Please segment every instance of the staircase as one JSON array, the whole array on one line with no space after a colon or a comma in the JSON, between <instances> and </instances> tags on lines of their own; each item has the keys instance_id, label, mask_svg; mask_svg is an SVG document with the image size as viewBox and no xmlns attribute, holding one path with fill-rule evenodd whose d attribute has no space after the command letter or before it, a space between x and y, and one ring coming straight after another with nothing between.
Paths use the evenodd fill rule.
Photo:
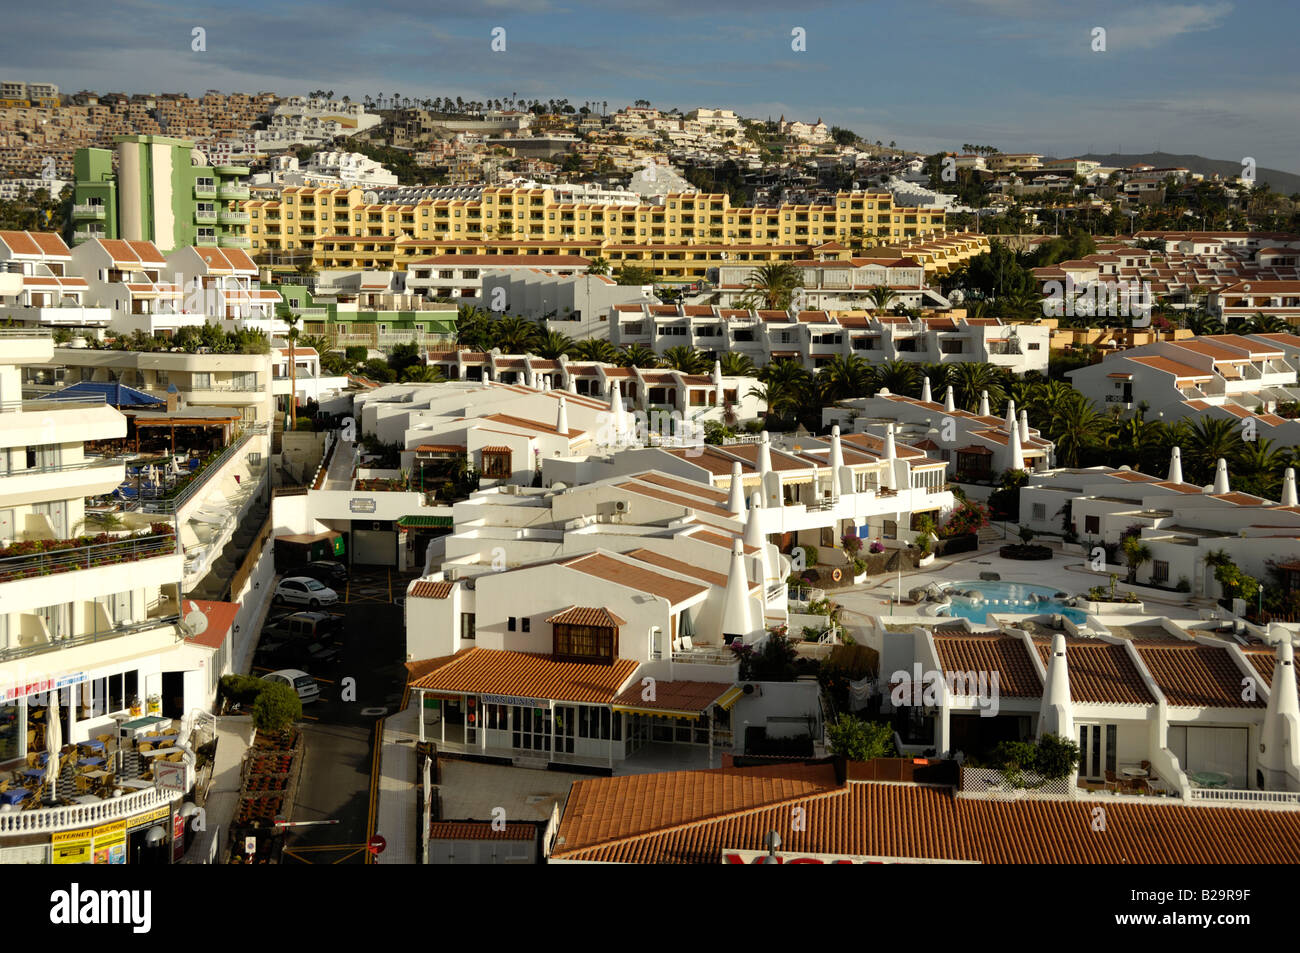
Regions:
<instances>
[{"instance_id":1,"label":"staircase","mask_svg":"<svg viewBox=\"0 0 1300 953\"><path fill-rule=\"evenodd\" d=\"M1005 541L1002 529L991 524L983 527L977 532L978 540L981 545L996 542L1000 543Z\"/></svg>"}]
</instances>

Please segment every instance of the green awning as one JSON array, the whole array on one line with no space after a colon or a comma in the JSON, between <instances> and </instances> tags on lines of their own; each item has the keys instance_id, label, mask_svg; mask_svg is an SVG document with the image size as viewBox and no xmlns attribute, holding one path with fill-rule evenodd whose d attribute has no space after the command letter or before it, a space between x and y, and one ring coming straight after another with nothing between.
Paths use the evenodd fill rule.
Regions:
<instances>
[{"instance_id":1,"label":"green awning","mask_svg":"<svg viewBox=\"0 0 1300 953\"><path fill-rule=\"evenodd\" d=\"M405 516L398 520L397 525L402 528L450 528L454 527L453 516Z\"/></svg>"}]
</instances>

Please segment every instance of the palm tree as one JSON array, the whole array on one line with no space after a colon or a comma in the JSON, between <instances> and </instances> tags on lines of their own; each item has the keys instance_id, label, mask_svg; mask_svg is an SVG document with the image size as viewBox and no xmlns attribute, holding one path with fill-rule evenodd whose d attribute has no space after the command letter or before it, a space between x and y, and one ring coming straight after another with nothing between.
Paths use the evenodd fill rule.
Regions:
<instances>
[{"instance_id":1,"label":"palm tree","mask_svg":"<svg viewBox=\"0 0 1300 953\"><path fill-rule=\"evenodd\" d=\"M608 340L590 338L574 342L573 356L580 360L614 364L618 363L621 355L620 351Z\"/></svg>"},{"instance_id":2,"label":"palm tree","mask_svg":"<svg viewBox=\"0 0 1300 953\"><path fill-rule=\"evenodd\" d=\"M298 341L298 347L305 349L310 349L314 350L322 357L332 349L329 340L325 337L321 335L314 335L302 334Z\"/></svg>"},{"instance_id":3,"label":"palm tree","mask_svg":"<svg viewBox=\"0 0 1300 953\"><path fill-rule=\"evenodd\" d=\"M954 404L971 412L977 409L982 391L988 390L991 408L1001 403L1004 398L1002 378L997 368L987 363L979 362L963 362L951 366L949 381L954 390Z\"/></svg>"},{"instance_id":4,"label":"palm tree","mask_svg":"<svg viewBox=\"0 0 1300 953\"><path fill-rule=\"evenodd\" d=\"M1242 441L1235 456L1234 472L1237 478L1237 489L1270 499L1277 499L1280 493L1283 471L1288 464L1288 450L1276 448L1272 439L1257 439L1250 441Z\"/></svg>"},{"instance_id":5,"label":"palm tree","mask_svg":"<svg viewBox=\"0 0 1300 953\"><path fill-rule=\"evenodd\" d=\"M873 381L872 370L863 358L857 355L841 356L836 355L824 363L817 372L817 384L823 400L829 402L863 396L870 391Z\"/></svg>"},{"instance_id":6,"label":"palm tree","mask_svg":"<svg viewBox=\"0 0 1300 953\"><path fill-rule=\"evenodd\" d=\"M1078 466L1083 452L1102 442L1107 428L1107 421L1104 415L1098 413L1092 403L1077 394L1075 399L1067 401L1054 408L1045 428L1046 432L1055 445L1057 461L1064 466Z\"/></svg>"},{"instance_id":7,"label":"palm tree","mask_svg":"<svg viewBox=\"0 0 1300 953\"><path fill-rule=\"evenodd\" d=\"M667 349L663 354L660 360L661 366L675 369L686 374L700 374L705 373L710 369L708 360L703 354L691 347L679 345Z\"/></svg>"},{"instance_id":8,"label":"palm tree","mask_svg":"<svg viewBox=\"0 0 1300 953\"><path fill-rule=\"evenodd\" d=\"M591 275L602 276L610 275L610 263L603 257L597 257L590 260L587 273Z\"/></svg>"},{"instance_id":9,"label":"palm tree","mask_svg":"<svg viewBox=\"0 0 1300 953\"><path fill-rule=\"evenodd\" d=\"M492 322L491 339L495 347L500 348L504 354L521 354L531 350L538 336L538 326L521 317L509 315Z\"/></svg>"},{"instance_id":10,"label":"palm tree","mask_svg":"<svg viewBox=\"0 0 1300 953\"><path fill-rule=\"evenodd\" d=\"M762 302L764 308L770 310L783 310L790 307L794 290L800 286L803 280L803 270L788 262L767 263L752 271L746 280L751 290L750 295Z\"/></svg>"},{"instance_id":11,"label":"palm tree","mask_svg":"<svg viewBox=\"0 0 1300 953\"><path fill-rule=\"evenodd\" d=\"M1137 574L1140 567L1152 559L1152 551L1139 535L1132 534L1122 537L1121 547L1128 570L1128 583L1132 585L1137 583Z\"/></svg>"},{"instance_id":12,"label":"palm tree","mask_svg":"<svg viewBox=\"0 0 1300 953\"><path fill-rule=\"evenodd\" d=\"M421 383L440 383L444 381L443 375L436 366L417 364L406 367L401 375L404 382Z\"/></svg>"},{"instance_id":13,"label":"palm tree","mask_svg":"<svg viewBox=\"0 0 1300 953\"><path fill-rule=\"evenodd\" d=\"M458 309L456 332L458 345L464 348L481 351L488 350L490 345L491 320L487 312L474 306L465 305Z\"/></svg>"},{"instance_id":14,"label":"palm tree","mask_svg":"<svg viewBox=\"0 0 1300 953\"><path fill-rule=\"evenodd\" d=\"M301 315L285 307L281 313L281 318L288 326L286 337L288 344L288 359L291 381L291 389L287 420L285 430L293 430L296 423L297 396L296 387L296 367L295 346L300 334L298 326L302 319Z\"/></svg>"},{"instance_id":15,"label":"palm tree","mask_svg":"<svg viewBox=\"0 0 1300 953\"><path fill-rule=\"evenodd\" d=\"M751 389L750 393L767 403L769 414L785 417L796 412L803 406L810 393L813 376L795 360L781 359L768 364L758 374L764 386Z\"/></svg>"},{"instance_id":16,"label":"palm tree","mask_svg":"<svg viewBox=\"0 0 1300 953\"><path fill-rule=\"evenodd\" d=\"M642 368L653 368L659 366L659 356L653 349L641 344L634 344L625 349L620 359L619 363L624 366Z\"/></svg>"},{"instance_id":17,"label":"palm tree","mask_svg":"<svg viewBox=\"0 0 1300 953\"><path fill-rule=\"evenodd\" d=\"M904 396L919 396L921 385L921 372L917 364L900 359L896 359L872 368L874 378L873 385L876 390L886 389L892 394Z\"/></svg>"},{"instance_id":18,"label":"palm tree","mask_svg":"<svg viewBox=\"0 0 1300 953\"><path fill-rule=\"evenodd\" d=\"M739 352L729 351L722 354L719 359L721 367L721 371L724 376L743 377L752 377L757 375L757 369L753 361L749 356Z\"/></svg>"},{"instance_id":19,"label":"palm tree","mask_svg":"<svg viewBox=\"0 0 1300 953\"><path fill-rule=\"evenodd\" d=\"M1218 459L1233 460L1240 450L1242 442L1239 428L1235 421L1217 418L1199 417L1188 431L1183 448L1183 459L1195 477L1194 482L1202 484L1210 482L1215 471Z\"/></svg>"},{"instance_id":20,"label":"palm tree","mask_svg":"<svg viewBox=\"0 0 1300 953\"><path fill-rule=\"evenodd\" d=\"M562 355L572 355L576 344L569 336L557 331L548 330L536 337L531 352L544 359L556 360Z\"/></svg>"},{"instance_id":21,"label":"palm tree","mask_svg":"<svg viewBox=\"0 0 1300 953\"><path fill-rule=\"evenodd\" d=\"M898 299L900 295L887 285L881 284L871 287L868 296L873 310L879 312L886 311L892 302Z\"/></svg>"}]
</instances>

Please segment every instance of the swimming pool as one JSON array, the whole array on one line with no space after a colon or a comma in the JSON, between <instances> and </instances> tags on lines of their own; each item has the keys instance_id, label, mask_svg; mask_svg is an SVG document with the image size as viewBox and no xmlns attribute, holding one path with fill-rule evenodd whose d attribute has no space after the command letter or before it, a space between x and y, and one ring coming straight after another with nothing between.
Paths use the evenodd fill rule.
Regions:
<instances>
[{"instance_id":1,"label":"swimming pool","mask_svg":"<svg viewBox=\"0 0 1300 953\"><path fill-rule=\"evenodd\" d=\"M1058 590L1052 587L1007 581L967 581L948 584L943 590L951 597L949 615L968 619L974 623L983 624L989 612L1004 614L1059 614L1079 624L1086 621L1085 613L1067 605L1063 599L1057 597ZM964 596L958 593L977 591L979 598Z\"/></svg>"}]
</instances>

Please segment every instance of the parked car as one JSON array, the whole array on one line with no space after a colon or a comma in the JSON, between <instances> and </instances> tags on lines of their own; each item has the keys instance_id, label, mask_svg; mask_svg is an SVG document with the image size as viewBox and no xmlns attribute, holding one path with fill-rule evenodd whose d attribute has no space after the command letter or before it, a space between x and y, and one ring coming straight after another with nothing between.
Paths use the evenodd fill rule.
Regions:
<instances>
[{"instance_id":1,"label":"parked car","mask_svg":"<svg viewBox=\"0 0 1300 953\"><path fill-rule=\"evenodd\" d=\"M306 673L297 669L283 669L263 676L264 680L287 685L295 690L301 702L306 703L318 700L320 696L320 689L314 679Z\"/></svg>"},{"instance_id":2,"label":"parked car","mask_svg":"<svg viewBox=\"0 0 1300 953\"><path fill-rule=\"evenodd\" d=\"M337 593L317 580L309 577L292 576L283 580L277 585L274 595L275 601L286 602L309 606L313 609L323 605L331 605L340 601Z\"/></svg>"},{"instance_id":3,"label":"parked car","mask_svg":"<svg viewBox=\"0 0 1300 953\"><path fill-rule=\"evenodd\" d=\"M307 563L292 569L292 575L313 578L330 587L345 585L349 577L348 569L339 562L329 560L320 560Z\"/></svg>"},{"instance_id":4,"label":"parked car","mask_svg":"<svg viewBox=\"0 0 1300 953\"><path fill-rule=\"evenodd\" d=\"M317 611L295 611L281 617L265 625L262 631L262 638L282 641L289 640L306 641L336 642L343 634L344 630L343 619L327 612Z\"/></svg>"},{"instance_id":5,"label":"parked car","mask_svg":"<svg viewBox=\"0 0 1300 953\"><path fill-rule=\"evenodd\" d=\"M258 657L269 665L310 663L314 667L324 667L337 662L341 654L338 647L319 642L307 642L291 639L272 639L259 644L257 651Z\"/></svg>"}]
</instances>

